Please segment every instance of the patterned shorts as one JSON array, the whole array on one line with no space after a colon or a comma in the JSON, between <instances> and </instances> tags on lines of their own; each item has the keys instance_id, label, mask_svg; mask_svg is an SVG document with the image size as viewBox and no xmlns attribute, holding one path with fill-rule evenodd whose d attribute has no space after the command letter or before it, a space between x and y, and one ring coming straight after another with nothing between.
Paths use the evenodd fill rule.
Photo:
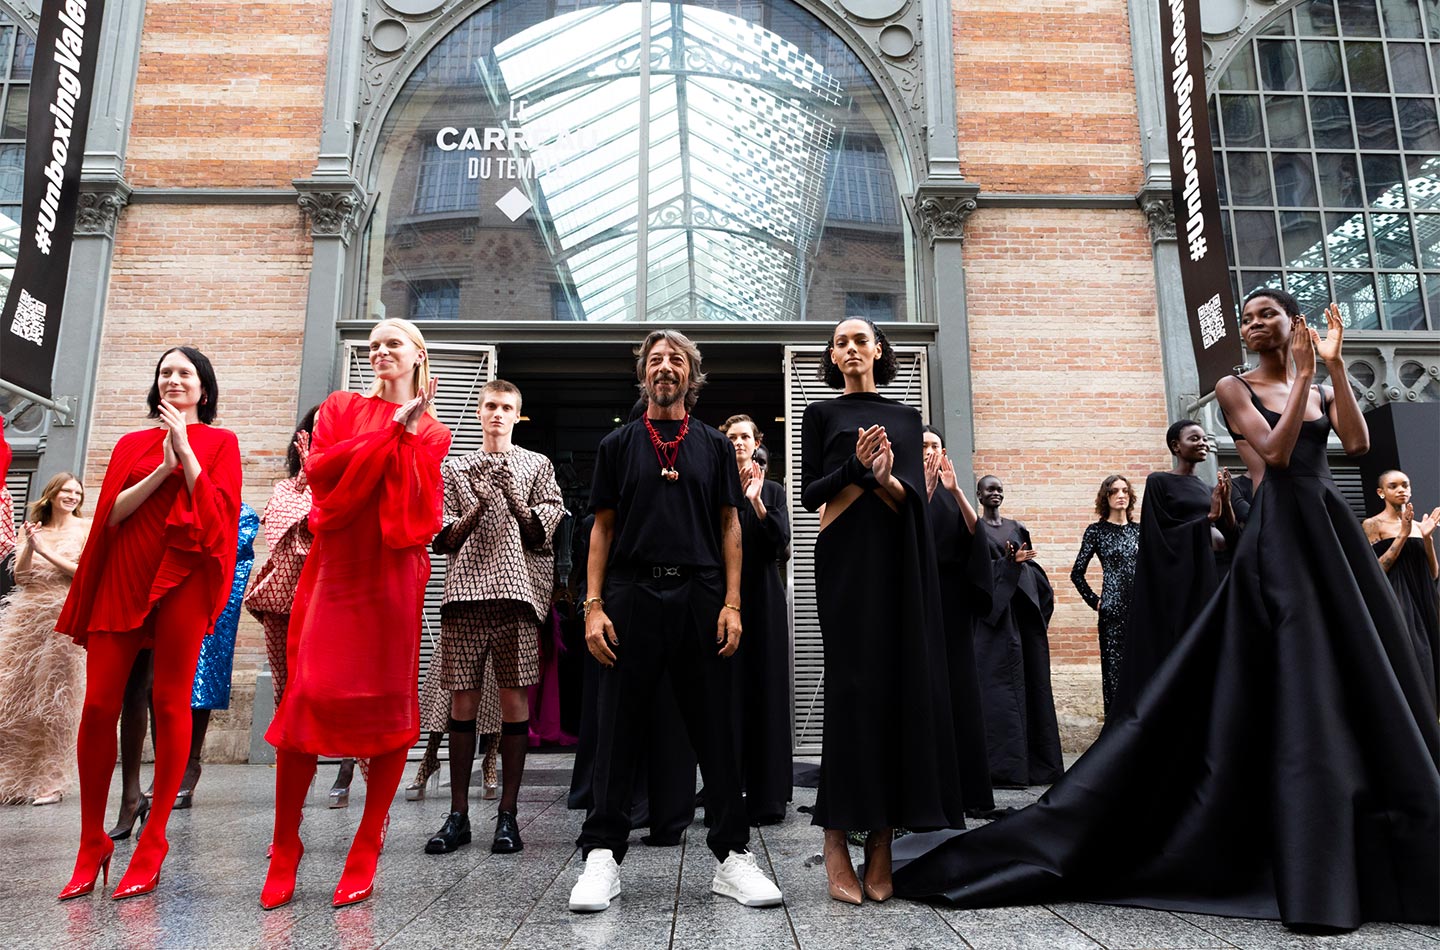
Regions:
<instances>
[{"instance_id":1,"label":"patterned shorts","mask_svg":"<svg viewBox=\"0 0 1440 950\"><path fill-rule=\"evenodd\" d=\"M539 627L532 607L523 601L497 601L447 603L442 610L441 629L442 648L440 682L442 688L449 691L482 689L486 663L492 664L496 683L501 688L527 687L539 683Z\"/></svg>"}]
</instances>

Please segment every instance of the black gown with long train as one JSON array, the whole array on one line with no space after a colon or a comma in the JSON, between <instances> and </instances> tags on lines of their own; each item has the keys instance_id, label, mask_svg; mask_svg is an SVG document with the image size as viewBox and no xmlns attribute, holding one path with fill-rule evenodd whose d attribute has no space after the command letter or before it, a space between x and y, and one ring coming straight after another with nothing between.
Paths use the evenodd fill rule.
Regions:
<instances>
[{"instance_id":1,"label":"black gown with long train","mask_svg":"<svg viewBox=\"0 0 1440 950\"><path fill-rule=\"evenodd\" d=\"M1405 543L1387 575L1404 617L1422 672L1428 674L1427 682L1433 704L1440 689L1440 585L1431 575L1423 539L1412 535ZM1374 543L1373 548L1377 558L1385 553L1393 543L1393 539L1384 539Z\"/></svg>"},{"instance_id":2,"label":"black gown with long train","mask_svg":"<svg viewBox=\"0 0 1440 950\"><path fill-rule=\"evenodd\" d=\"M1126 645L1110 711L1128 709L1177 641L1214 593L1221 577L1212 544L1211 489L1196 477L1169 472L1155 472L1147 477L1142 503L1140 535Z\"/></svg>"},{"instance_id":3,"label":"black gown with long train","mask_svg":"<svg viewBox=\"0 0 1440 950\"><path fill-rule=\"evenodd\" d=\"M948 490L937 486L927 506L937 559L953 722L963 803L967 812L988 811L995 808L974 647L974 599L966 574L973 536L965 524L959 503Z\"/></svg>"},{"instance_id":4,"label":"black gown with long train","mask_svg":"<svg viewBox=\"0 0 1440 950\"><path fill-rule=\"evenodd\" d=\"M862 489L858 497L820 533L814 545L818 614L824 645L825 722L819 785L812 823L828 829L961 828L964 821L951 717L944 634L934 554L925 507L921 420L918 411L874 393L853 393L808 405L802 421L802 504L812 512L852 484ZM875 478L854 453L858 429L878 424L885 427L895 455L893 474L907 489L897 511L878 496Z\"/></svg>"},{"instance_id":5,"label":"black gown with long train","mask_svg":"<svg viewBox=\"0 0 1440 950\"><path fill-rule=\"evenodd\" d=\"M1324 450L1330 423L1325 417L1303 424L1289 467L1267 471L1237 548L1233 569L1143 689L1133 710L1117 716L1086 754L1035 805L980 829L940 841L896 842L896 894L972 907L1083 900L1242 917L1277 919L1294 928L1352 929L1369 920L1436 923L1440 914L1440 731L1396 600L1358 523L1330 476ZM1273 426L1280 416L1254 401Z\"/></svg>"},{"instance_id":6,"label":"black gown with long train","mask_svg":"<svg viewBox=\"0 0 1440 950\"><path fill-rule=\"evenodd\" d=\"M1010 552L1032 544L1028 530L1017 521L1002 518L999 526L978 519L967 569L977 606L973 631L976 669L979 680L991 781L996 787L1021 787L1050 784L1063 774L1063 761L1050 676L1048 624L1054 609L1053 589L1044 570L1033 560L1017 562Z\"/></svg>"},{"instance_id":7,"label":"black gown with long train","mask_svg":"<svg viewBox=\"0 0 1440 950\"><path fill-rule=\"evenodd\" d=\"M752 825L776 823L783 820L792 790L792 764L789 635L786 592L780 577L778 559L790 541L790 525L783 487L777 482L766 480L761 487L761 501L766 509L766 518L760 518L748 502L737 510L742 534L741 616L743 633L737 659L741 666L741 675L735 679L741 695L737 707L747 817Z\"/></svg>"}]
</instances>

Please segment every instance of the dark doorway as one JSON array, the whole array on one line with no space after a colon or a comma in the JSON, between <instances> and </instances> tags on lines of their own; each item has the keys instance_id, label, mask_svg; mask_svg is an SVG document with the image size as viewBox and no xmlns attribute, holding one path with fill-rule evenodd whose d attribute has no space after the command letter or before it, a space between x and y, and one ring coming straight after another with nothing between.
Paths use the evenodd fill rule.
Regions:
<instances>
[{"instance_id":1,"label":"dark doorway","mask_svg":"<svg viewBox=\"0 0 1440 950\"><path fill-rule=\"evenodd\" d=\"M631 346L600 342L595 344L501 344L496 363L497 376L518 385L523 395L523 421L516 427L514 439L519 445L547 455L555 464L568 507L580 518L586 513L595 451L602 438L625 422L638 396ZM756 420L770 452L769 478L785 478L782 349L779 345L745 344L708 344L702 349L707 380L694 415L714 427L733 414L745 413Z\"/></svg>"}]
</instances>

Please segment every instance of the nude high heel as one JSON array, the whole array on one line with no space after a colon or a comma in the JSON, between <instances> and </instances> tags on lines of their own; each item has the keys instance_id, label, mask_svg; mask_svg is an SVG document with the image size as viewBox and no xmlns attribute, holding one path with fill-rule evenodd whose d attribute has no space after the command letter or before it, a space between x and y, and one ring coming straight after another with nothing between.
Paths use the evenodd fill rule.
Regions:
<instances>
[{"instance_id":1,"label":"nude high heel","mask_svg":"<svg viewBox=\"0 0 1440 950\"><path fill-rule=\"evenodd\" d=\"M891 865L891 845L893 841L893 829L882 829L870 833L867 838L864 851L866 860L865 867L864 894L869 898L877 902L882 902L891 898L894 892Z\"/></svg>"},{"instance_id":2,"label":"nude high heel","mask_svg":"<svg viewBox=\"0 0 1440 950\"><path fill-rule=\"evenodd\" d=\"M853 867L843 832L827 830L825 835L824 856L829 895L834 900L859 906L863 900L861 886Z\"/></svg>"}]
</instances>

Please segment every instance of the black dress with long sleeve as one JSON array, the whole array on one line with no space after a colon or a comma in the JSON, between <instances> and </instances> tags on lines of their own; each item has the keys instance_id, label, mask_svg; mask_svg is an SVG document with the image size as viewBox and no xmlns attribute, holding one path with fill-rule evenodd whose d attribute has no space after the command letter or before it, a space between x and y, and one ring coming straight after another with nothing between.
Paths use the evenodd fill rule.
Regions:
<instances>
[{"instance_id":1,"label":"black dress with long sleeve","mask_svg":"<svg viewBox=\"0 0 1440 950\"><path fill-rule=\"evenodd\" d=\"M925 510L920 413L875 393L855 393L808 405L802 423L802 501L807 510L816 511L851 484L863 489L858 497L820 533L815 544L817 609L824 645L825 722L820 779L812 823L828 829L930 828L963 827L964 818L951 717L944 634L934 553ZM855 456L857 428L884 425L895 453L894 473L906 491L897 511L878 496L874 476Z\"/></svg>"},{"instance_id":2,"label":"black dress with long sleeve","mask_svg":"<svg viewBox=\"0 0 1440 950\"><path fill-rule=\"evenodd\" d=\"M1195 476L1158 471L1148 476L1143 497L1138 554L1124 655L1111 709L1130 708L1143 687L1214 592L1221 578L1212 544L1213 530L1209 517L1212 489Z\"/></svg>"},{"instance_id":3,"label":"black dress with long sleeve","mask_svg":"<svg viewBox=\"0 0 1440 950\"><path fill-rule=\"evenodd\" d=\"M1228 916L1276 919L1296 928L1352 929L1367 921L1440 922L1440 729L1396 599L1355 517L1337 488L1326 463L1327 418L1304 422L1288 468L1267 470L1236 550L1233 568L1142 690L1134 707L1113 718L1090 749L1035 805L985 827L936 843L936 834L896 842L895 892L906 897L938 897L968 907L1086 900ZM1274 426L1280 416L1255 400L1256 407Z\"/></svg>"},{"instance_id":4,"label":"black dress with long sleeve","mask_svg":"<svg viewBox=\"0 0 1440 950\"><path fill-rule=\"evenodd\" d=\"M1440 586L1431 575L1423 539L1413 536L1408 538L1386 576L1396 596L1422 670L1428 673L1428 683L1433 703L1440 688ZM1394 539L1383 539L1372 544L1377 558L1388 551Z\"/></svg>"},{"instance_id":5,"label":"black dress with long sleeve","mask_svg":"<svg viewBox=\"0 0 1440 950\"><path fill-rule=\"evenodd\" d=\"M958 502L949 491L937 487L927 506L937 558L949 678L953 729L955 734L963 802L967 813L991 811L995 808L974 646L974 598L966 573L973 536L966 525Z\"/></svg>"},{"instance_id":6,"label":"black dress with long sleeve","mask_svg":"<svg viewBox=\"0 0 1440 950\"><path fill-rule=\"evenodd\" d=\"M748 501L737 509L742 535L741 619L743 632L738 660L742 667L739 679L741 695L739 702L742 774L745 788L747 817L752 825L782 822L792 790L791 696L790 692L789 631L786 592L780 577L778 559L790 540L790 521L783 488L778 482L764 481L760 498L767 515L761 519Z\"/></svg>"},{"instance_id":7,"label":"black dress with long sleeve","mask_svg":"<svg viewBox=\"0 0 1440 950\"><path fill-rule=\"evenodd\" d=\"M1098 638L1102 675L1103 703L1107 716L1111 708L1122 667L1141 529L1137 523L1114 524L1106 519L1088 525L1070 575L1072 583L1086 603L1098 612ZM1092 559L1098 556L1103 570L1102 592L1097 596L1086 580L1085 574Z\"/></svg>"},{"instance_id":8,"label":"black dress with long sleeve","mask_svg":"<svg viewBox=\"0 0 1440 950\"><path fill-rule=\"evenodd\" d=\"M1023 787L1053 783L1064 771L1050 675L1048 624L1054 608L1053 591L1045 572L1035 560L1016 562L1010 552L1032 543L1027 529L1016 521L1002 518L998 527L980 519L977 523L968 571L979 606L973 631L976 662L980 685L991 779L996 787Z\"/></svg>"}]
</instances>

